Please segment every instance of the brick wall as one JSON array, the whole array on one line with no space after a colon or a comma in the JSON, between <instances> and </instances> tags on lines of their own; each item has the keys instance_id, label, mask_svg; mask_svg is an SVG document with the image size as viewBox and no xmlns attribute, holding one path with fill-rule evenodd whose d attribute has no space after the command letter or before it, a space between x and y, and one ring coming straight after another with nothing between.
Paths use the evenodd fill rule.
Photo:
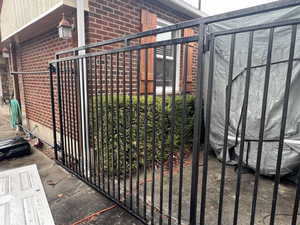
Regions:
<instances>
[{"instance_id":1,"label":"brick wall","mask_svg":"<svg viewBox=\"0 0 300 225\"><path fill-rule=\"evenodd\" d=\"M167 7L163 7L155 1L143 0L108 0L104 1L94 0L89 0L89 7L90 11L87 17L88 34L87 39L89 43L97 42L133 33L141 32L141 9L146 9L156 14L160 18L172 23L176 23L182 21L191 19L185 16L180 15L172 9Z\"/></svg>"},{"instance_id":2,"label":"brick wall","mask_svg":"<svg viewBox=\"0 0 300 225\"><path fill-rule=\"evenodd\" d=\"M22 43L16 47L17 61L18 71L48 71L48 62L54 59L55 52L64 49L73 48L73 41L59 40L57 30L55 29L44 34L34 38L29 41ZM19 75L19 80L22 108L25 109L27 118L51 128L52 127L51 106L50 97L49 76L46 74L42 74L38 75L25 75L23 76Z\"/></svg>"},{"instance_id":3,"label":"brick wall","mask_svg":"<svg viewBox=\"0 0 300 225\"><path fill-rule=\"evenodd\" d=\"M156 1L144 0L89 0L89 7L90 11L86 14L86 37L87 43L93 43L114 38L141 31L141 9L146 9L156 14L160 18L172 23L176 23L184 20L191 19L179 14L172 9L165 7L161 7ZM54 59L55 52L73 47L74 41L59 40L57 29L53 30L18 45L16 49L18 71L43 71L48 69L48 62ZM21 99L23 105L25 102L25 109L27 118L42 124L48 127L52 127L49 79L47 75L43 74L39 75L31 75L19 76L21 91ZM109 46L105 48L111 48L117 46ZM128 81L128 72L126 78Z\"/></svg>"},{"instance_id":4,"label":"brick wall","mask_svg":"<svg viewBox=\"0 0 300 225\"><path fill-rule=\"evenodd\" d=\"M109 1L89 0L89 7L90 11L86 17L87 33L88 31L87 39L89 43L99 42L126 35L133 33L141 32L141 12L143 8L150 12L157 15L157 17L171 23L176 23L192 19L188 17L175 11L175 10L162 5L156 1L148 0L113 0ZM196 54L197 56L197 45L194 45L196 48L193 48L193 82L189 82L187 85L187 90L194 90L195 86L195 80L197 69ZM124 43L120 43L112 45L99 48L95 48L91 51L99 50L105 50L114 48L123 47ZM181 49L181 54L180 79L183 80L183 53ZM133 70L133 91L136 91L136 74ZM125 80L129 83L129 74L127 69L125 76ZM130 44L134 45L140 42L140 40L132 40ZM134 54L133 57L133 69L135 69L136 59ZM114 78L114 89L116 89L116 75ZM130 85L127 85L127 92ZM110 80L108 85L110 86ZM143 54L142 50L141 54Z\"/></svg>"}]
</instances>

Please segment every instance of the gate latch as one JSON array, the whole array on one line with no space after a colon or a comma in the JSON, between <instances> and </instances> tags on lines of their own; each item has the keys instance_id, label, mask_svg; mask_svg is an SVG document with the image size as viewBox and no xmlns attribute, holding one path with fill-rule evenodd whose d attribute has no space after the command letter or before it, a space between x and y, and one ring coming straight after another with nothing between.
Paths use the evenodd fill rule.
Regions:
<instances>
[{"instance_id":1,"label":"gate latch","mask_svg":"<svg viewBox=\"0 0 300 225\"><path fill-rule=\"evenodd\" d=\"M210 33L206 32L204 39L204 43L203 48L204 53L208 51L209 51L210 42L212 37Z\"/></svg>"},{"instance_id":2,"label":"gate latch","mask_svg":"<svg viewBox=\"0 0 300 225\"><path fill-rule=\"evenodd\" d=\"M51 72L56 73L56 67L51 64L50 64L49 68L49 72L50 70Z\"/></svg>"}]
</instances>

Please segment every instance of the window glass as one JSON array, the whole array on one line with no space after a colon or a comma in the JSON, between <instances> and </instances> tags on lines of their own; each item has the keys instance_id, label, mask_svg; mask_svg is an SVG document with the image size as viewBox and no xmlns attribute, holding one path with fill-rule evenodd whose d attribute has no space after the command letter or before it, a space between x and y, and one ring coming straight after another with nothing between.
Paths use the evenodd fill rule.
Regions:
<instances>
[{"instance_id":1,"label":"window glass","mask_svg":"<svg viewBox=\"0 0 300 225\"><path fill-rule=\"evenodd\" d=\"M174 69L174 62L175 64L174 57L174 49L173 45L169 46L166 46L166 69L165 74L166 78L166 82L167 92L169 89L167 88L172 87L172 81ZM163 83L164 68L163 63L163 53L164 47L160 47L156 49L158 50L156 55L157 63L156 71L157 69L156 78L157 82L156 84L158 89L162 91ZM173 31L175 32L170 32L159 34L157 36L157 41L163 41L173 39L179 37L179 32L177 31ZM158 28L159 28L170 25L159 20L158 23ZM178 60L177 63L176 67L180 66L179 65ZM176 50L179 51L179 49Z\"/></svg>"},{"instance_id":2,"label":"window glass","mask_svg":"<svg viewBox=\"0 0 300 225\"><path fill-rule=\"evenodd\" d=\"M165 70L166 78L166 86L172 86L172 79L173 75L174 61L172 60L166 60L166 72ZM163 87L163 69L164 65L163 60L162 58L158 58L157 61L157 75L156 73L157 81L157 86L162 87Z\"/></svg>"}]
</instances>

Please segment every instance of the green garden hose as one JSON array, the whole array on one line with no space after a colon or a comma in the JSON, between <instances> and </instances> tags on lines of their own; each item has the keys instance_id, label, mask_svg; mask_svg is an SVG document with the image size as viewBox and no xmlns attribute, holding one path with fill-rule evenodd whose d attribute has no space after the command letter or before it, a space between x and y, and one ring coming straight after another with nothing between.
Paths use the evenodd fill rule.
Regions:
<instances>
[{"instance_id":1,"label":"green garden hose","mask_svg":"<svg viewBox=\"0 0 300 225\"><path fill-rule=\"evenodd\" d=\"M18 100L14 99L10 100L9 108L10 120L10 124L12 128L16 128L16 126L20 121L21 117L21 113L20 106Z\"/></svg>"}]
</instances>

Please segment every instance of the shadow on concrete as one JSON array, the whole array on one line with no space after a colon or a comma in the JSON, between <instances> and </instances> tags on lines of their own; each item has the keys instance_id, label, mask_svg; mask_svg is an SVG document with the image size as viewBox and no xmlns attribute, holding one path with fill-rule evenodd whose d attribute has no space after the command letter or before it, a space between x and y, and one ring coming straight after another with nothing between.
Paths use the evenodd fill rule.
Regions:
<instances>
[{"instance_id":1,"label":"shadow on concrete","mask_svg":"<svg viewBox=\"0 0 300 225\"><path fill-rule=\"evenodd\" d=\"M10 169L33 164L37 164L39 172L47 197L53 216L56 225L70 225L96 212L110 207L115 204L63 169L39 151L33 149L33 153L31 155L15 159L0 161L0 172ZM141 223L122 209L118 207L116 207L100 215L93 217L89 222L79 223L81 224L122 225L140 225ZM8 115L0 111L0 139L4 139L16 136L16 130L9 127L8 120Z\"/></svg>"}]
</instances>

